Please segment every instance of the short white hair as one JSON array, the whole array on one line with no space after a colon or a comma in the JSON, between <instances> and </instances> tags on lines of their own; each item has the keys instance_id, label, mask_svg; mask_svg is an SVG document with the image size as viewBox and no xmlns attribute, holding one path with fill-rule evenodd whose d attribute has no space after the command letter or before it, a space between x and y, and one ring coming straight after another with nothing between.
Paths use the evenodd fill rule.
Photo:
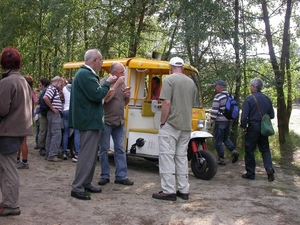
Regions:
<instances>
[{"instance_id":1,"label":"short white hair","mask_svg":"<svg viewBox=\"0 0 300 225\"><path fill-rule=\"evenodd\" d=\"M101 54L101 52L97 49L91 49L87 51L84 56L84 61L88 61L93 58L95 58L98 53Z\"/></svg>"},{"instance_id":2,"label":"short white hair","mask_svg":"<svg viewBox=\"0 0 300 225\"><path fill-rule=\"evenodd\" d=\"M259 78L255 78L251 80L250 85L255 87L257 91L261 91L263 87L263 81Z\"/></svg>"}]
</instances>

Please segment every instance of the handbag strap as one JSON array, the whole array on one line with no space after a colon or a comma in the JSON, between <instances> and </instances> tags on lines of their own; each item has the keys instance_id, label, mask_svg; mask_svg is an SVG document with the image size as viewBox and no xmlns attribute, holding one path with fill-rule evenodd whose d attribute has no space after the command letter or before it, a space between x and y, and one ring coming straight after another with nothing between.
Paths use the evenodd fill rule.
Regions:
<instances>
[{"instance_id":1,"label":"handbag strap","mask_svg":"<svg viewBox=\"0 0 300 225\"><path fill-rule=\"evenodd\" d=\"M260 108L260 107L256 98L253 93L252 95L256 103L259 113L261 117L262 120L262 114Z\"/></svg>"}]
</instances>

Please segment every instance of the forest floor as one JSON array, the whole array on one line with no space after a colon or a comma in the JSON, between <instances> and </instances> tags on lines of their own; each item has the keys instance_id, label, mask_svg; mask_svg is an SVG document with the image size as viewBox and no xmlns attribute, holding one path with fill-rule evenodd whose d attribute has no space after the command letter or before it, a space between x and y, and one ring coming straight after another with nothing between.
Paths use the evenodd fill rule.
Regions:
<instances>
[{"instance_id":1,"label":"forest floor","mask_svg":"<svg viewBox=\"0 0 300 225\"><path fill-rule=\"evenodd\" d=\"M30 168L26 170L19 170L20 184L20 202L21 216L5 217L0 218L0 224L19 225L67 225L88 224L119 225L123 224L134 225L144 224L149 225L188 225L192 224L213 225L225 224L236 225L256 225L260 224L269 225L281 225L285 224L294 225L300 224L300 173L299 169L300 161L300 146L291 159L289 165L275 164L275 182L268 182L262 163L257 162L256 180L246 180L240 177L244 172L244 163L242 158L236 163L232 165L228 157L226 166L219 166L218 171L214 178L208 181L197 179L190 170L189 176L190 190L189 200L185 201L179 198L175 202L157 200L152 198L152 194L161 190L159 173L157 163L134 157L128 157L128 177L135 182L133 186L125 186L114 183L114 168L113 157L110 158L111 168L111 183L101 187L103 192L99 194L91 194L91 200L86 202L70 197L71 187L75 172L76 163L72 163L71 159L58 163L48 162L33 149L35 140L31 136L28 140L28 145L30 150L29 159ZM300 110L293 110L291 128L300 133ZM94 177L93 186L98 187L97 183L99 179L100 167L98 162Z\"/></svg>"}]
</instances>

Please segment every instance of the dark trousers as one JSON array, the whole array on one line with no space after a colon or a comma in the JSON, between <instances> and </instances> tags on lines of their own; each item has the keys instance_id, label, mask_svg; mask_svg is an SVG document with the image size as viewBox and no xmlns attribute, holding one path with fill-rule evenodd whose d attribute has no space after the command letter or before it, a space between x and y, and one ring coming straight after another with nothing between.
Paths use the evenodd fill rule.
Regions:
<instances>
[{"instance_id":1,"label":"dark trousers","mask_svg":"<svg viewBox=\"0 0 300 225\"><path fill-rule=\"evenodd\" d=\"M39 130L39 124L37 124L38 123L36 120L36 125L35 124L36 128L36 133L35 140L36 146L38 146L38 142Z\"/></svg>"},{"instance_id":2,"label":"dark trousers","mask_svg":"<svg viewBox=\"0 0 300 225\"><path fill-rule=\"evenodd\" d=\"M78 159L76 166L75 178L72 184L72 191L77 192L85 192L85 188L93 187L92 186L92 182L96 165L99 146L99 143L102 131L98 130L89 130L87 131L80 131L80 138L81 148L79 152Z\"/></svg>"},{"instance_id":3,"label":"dark trousers","mask_svg":"<svg viewBox=\"0 0 300 225\"><path fill-rule=\"evenodd\" d=\"M230 127L230 123L229 121L227 122L216 122L214 128L214 145L219 157L224 158L224 153L225 155L223 144L224 143L227 149L231 152L236 149L232 142L229 138Z\"/></svg>"},{"instance_id":4,"label":"dark trousers","mask_svg":"<svg viewBox=\"0 0 300 225\"><path fill-rule=\"evenodd\" d=\"M265 169L272 168L272 162L270 150L269 145L268 137L266 136L261 135L260 130L260 124L256 124L258 125L251 125L247 128L247 132L245 136L245 168L249 177L255 177L255 169L256 165L255 156L255 151L257 145L259 147L258 148L262 155L264 166Z\"/></svg>"}]
</instances>

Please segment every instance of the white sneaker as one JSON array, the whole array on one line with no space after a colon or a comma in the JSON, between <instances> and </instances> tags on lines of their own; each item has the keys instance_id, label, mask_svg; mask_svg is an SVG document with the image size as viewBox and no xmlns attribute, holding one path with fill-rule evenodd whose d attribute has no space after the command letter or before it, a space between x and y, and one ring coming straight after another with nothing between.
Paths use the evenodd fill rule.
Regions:
<instances>
[{"instance_id":1,"label":"white sneaker","mask_svg":"<svg viewBox=\"0 0 300 225\"><path fill-rule=\"evenodd\" d=\"M66 154L63 154L63 160L67 160L68 158Z\"/></svg>"},{"instance_id":2,"label":"white sneaker","mask_svg":"<svg viewBox=\"0 0 300 225\"><path fill-rule=\"evenodd\" d=\"M78 156L74 156L72 159L72 162L77 162L78 158Z\"/></svg>"},{"instance_id":3,"label":"white sneaker","mask_svg":"<svg viewBox=\"0 0 300 225\"><path fill-rule=\"evenodd\" d=\"M28 163L20 162L19 163L17 166L17 169L29 169L29 164Z\"/></svg>"}]
</instances>

